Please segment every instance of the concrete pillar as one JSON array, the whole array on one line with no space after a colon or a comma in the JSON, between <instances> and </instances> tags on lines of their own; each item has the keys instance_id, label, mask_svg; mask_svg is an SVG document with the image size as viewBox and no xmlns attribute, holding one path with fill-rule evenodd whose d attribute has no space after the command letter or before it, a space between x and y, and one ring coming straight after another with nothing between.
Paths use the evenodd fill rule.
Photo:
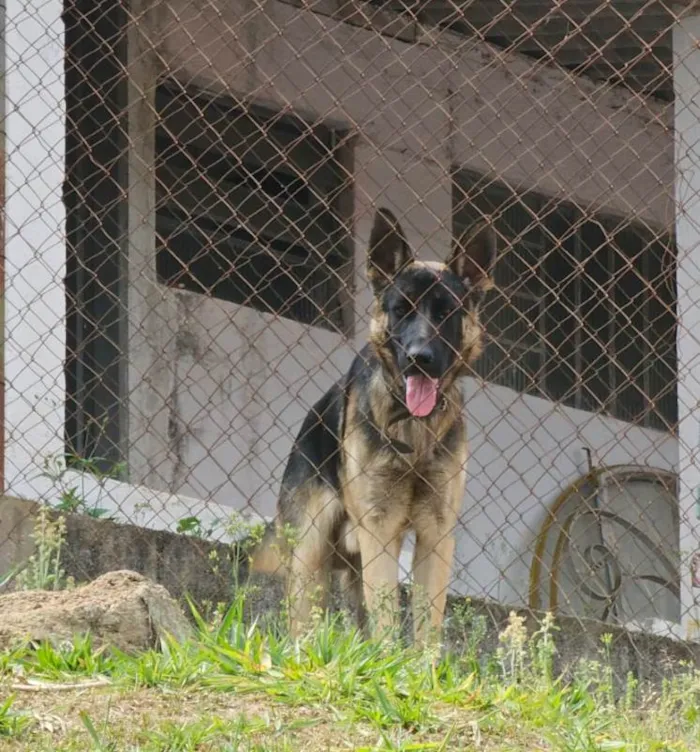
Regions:
<instances>
[{"instance_id":1,"label":"concrete pillar","mask_svg":"<svg viewBox=\"0 0 700 752\"><path fill-rule=\"evenodd\" d=\"M155 158L156 90L159 67L152 30L158 4L138 0L131 5L127 32L129 183L128 230L128 362L125 366L129 399L127 436L129 479L133 484L142 484L153 489L167 490L173 462L169 451L168 418L173 379L171 350L175 339L175 306L173 297L157 282L155 217L156 191Z\"/></svg>"},{"instance_id":2,"label":"concrete pillar","mask_svg":"<svg viewBox=\"0 0 700 752\"><path fill-rule=\"evenodd\" d=\"M372 296L365 273L367 247L375 213L378 208L388 208L397 216L406 235L407 240L417 257L424 260L445 260L451 248L452 236L452 179L447 151L441 156L436 148L429 159L422 159L413 155L378 147L368 139L359 138L356 142L354 157L355 226L356 301L354 350L358 350L366 343ZM400 558L401 576L405 581L410 573L414 542L413 534L407 537ZM447 133L446 115L444 125Z\"/></svg>"},{"instance_id":3,"label":"concrete pillar","mask_svg":"<svg viewBox=\"0 0 700 752\"><path fill-rule=\"evenodd\" d=\"M678 23L673 31L675 110L675 177L677 265L678 323L679 485L681 569L681 616L684 634L689 638L700 637L700 588L692 586L691 566L693 558L700 547L700 47L700 16L689 16Z\"/></svg>"},{"instance_id":4,"label":"concrete pillar","mask_svg":"<svg viewBox=\"0 0 700 752\"><path fill-rule=\"evenodd\" d=\"M357 293L356 305L355 345L358 349L367 341L368 319L372 298L365 274L366 255L371 228L376 210L383 207L390 209L398 218L416 256L424 260L445 260L451 246L452 232L452 183L448 157L426 159L376 146L368 140L360 138L356 141L354 157L355 173L355 233L354 237Z\"/></svg>"}]
</instances>

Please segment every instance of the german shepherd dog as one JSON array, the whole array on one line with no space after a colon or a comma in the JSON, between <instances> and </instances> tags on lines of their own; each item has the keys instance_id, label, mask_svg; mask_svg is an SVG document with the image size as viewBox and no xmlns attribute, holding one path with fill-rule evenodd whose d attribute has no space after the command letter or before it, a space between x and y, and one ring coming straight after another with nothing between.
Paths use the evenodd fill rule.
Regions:
<instances>
[{"instance_id":1,"label":"german shepherd dog","mask_svg":"<svg viewBox=\"0 0 700 752\"><path fill-rule=\"evenodd\" d=\"M441 630L455 545L454 532L464 496L468 450L459 378L481 352L483 335L478 313L485 292L492 287L491 274L496 254L495 235L487 221L457 239L447 264L415 261L399 223L391 212L382 208L376 214L368 248L367 271L374 295L369 341L355 358L347 375L337 383L309 410L292 450L283 477L277 515L251 556L251 571L286 573L292 633L297 635L310 618L313 605L325 607L331 569L341 570L343 583L361 626L366 627L369 615L372 635L397 624L398 606L399 554L404 536L411 528L417 537L413 562L413 619L415 640L425 643L430 633Z\"/></svg>"}]
</instances>

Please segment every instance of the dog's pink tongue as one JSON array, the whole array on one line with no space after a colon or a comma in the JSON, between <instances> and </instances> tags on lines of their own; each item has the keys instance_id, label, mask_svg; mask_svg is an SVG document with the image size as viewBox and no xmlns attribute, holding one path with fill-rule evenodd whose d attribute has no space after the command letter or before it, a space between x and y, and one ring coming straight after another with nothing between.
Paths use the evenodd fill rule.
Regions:
<instances>
[{"instance_id":1,"label":"dog's pink tongue","mask_svg":"<svg viewBox=\"0 0 700 752\"><path fill-rule=\"evenodd\" d=\"M420 375L407 376L406 389L406 402L408 409L413 416L420 417L427 417L433 410L437 402L438 386L438 379L431 378Z\"/></svg>"}]
</instances>

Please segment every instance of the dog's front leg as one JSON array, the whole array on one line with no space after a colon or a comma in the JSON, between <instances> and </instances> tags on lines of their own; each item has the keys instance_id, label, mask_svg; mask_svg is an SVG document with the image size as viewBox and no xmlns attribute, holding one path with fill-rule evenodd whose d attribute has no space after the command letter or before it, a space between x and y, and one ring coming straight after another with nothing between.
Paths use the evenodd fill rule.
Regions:
<instances>
[{"instance_id":1,"label":"dog's front leg","mask_svg":"<svg viewBox=\"0 0 700 752\"><path fill-rule=\"evenodd\" d=\"M435 525L421 531L417 536L413 566L414 585L413 590L413 614L414 636L416 643L425 646L432 639L438 639L443 622L447 592L454 557L455 541L453 530L446 529L441 525Z\"/></svg>"},{"instance_id":2,"label":"dog's front leg","mask_svg":"<svg viewBox=\"0 0 700 752\"><path fill-rule=\"evenodd\" d=\"M433 495L417 506L415 523L416 541L413 562L413 610L414 636L417 643L426 645L431 638L439 639L442 627L449 583L455 551L455 531L463 501L466 478L466 442L453 459L453 466L428 479Z\"/></svg>"},{"instance_id":3,"label":"dog's front leg","mask_svg":"<svg viewBox=\"0 0 700 752\"><path fill-rule=\"evenodd\" d=\"M344 471L344 504L350 521L349 534L357 543L352 547L360 553L365 610L370 633L374 638L399 625L399 599L398 594L399 556L406 527L411 484L410 479L392 483L392 455L373 452L363 440L352 441L348 438ZM358 431L351 436L361 438L363 434Z\"/></svg>"},{"instance_id":4,"label":"dog's front leg","mask_svg":"<svg viewBox=\"0 0 700 752\"><path fill-rule=\"evenodd\" d=\"M400 525L387 524L393 520L378 520L369 514L365 520L360 521L357 534L362 563L362 575L366 609L373 636L378 637L399 626L399 610L398 587L399 559L402 540Z\"/></svg>"},{"instance_id":5,"label":"dog's front leg","mask_svg":"<svg viewBox=\"0 0 700 752\"><path fill-rule=\"evenodd\" d=\"M290 631L293 637L298 637L310 626L314 609L321 610L326 609L329 581L328 563L330 555L329 548L319 540L320 536L307 534L306 538L292 551L287 584L287 605L289 613Z\"/></svg>"}]
</instances>

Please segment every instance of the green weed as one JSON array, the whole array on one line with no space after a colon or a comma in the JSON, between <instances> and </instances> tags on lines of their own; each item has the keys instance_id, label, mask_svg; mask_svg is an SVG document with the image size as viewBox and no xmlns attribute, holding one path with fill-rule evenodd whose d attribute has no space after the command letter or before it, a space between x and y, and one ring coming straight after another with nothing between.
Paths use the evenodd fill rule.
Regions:
<instances>
[{"instance_id":1,"label":"green weed","mask_svg":"<svg viewBox=\"0 0 700 752\"><path fill-rule=\"evenodd\" d=\"M15 701L15 695L11 693L4 701L0 701L0 738L7 737L20 736L29 726L32 720L25 714L13 710L13 705Z\"/></svg>"}]
</instances>

